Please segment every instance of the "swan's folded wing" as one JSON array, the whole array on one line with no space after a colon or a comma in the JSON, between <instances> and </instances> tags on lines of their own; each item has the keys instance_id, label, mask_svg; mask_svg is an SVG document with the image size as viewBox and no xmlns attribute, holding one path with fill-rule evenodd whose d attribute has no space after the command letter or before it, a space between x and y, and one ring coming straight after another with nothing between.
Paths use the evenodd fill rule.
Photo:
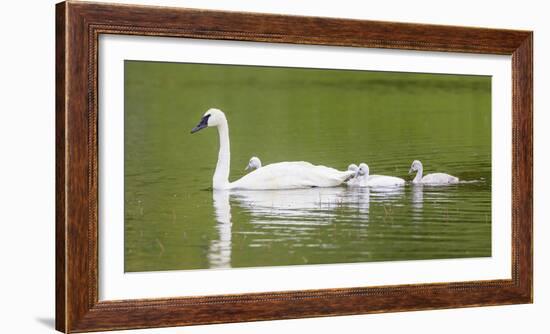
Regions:
<instances>
[{"instance_id":1,"label":"swan's folded wing","mask_svg":"<svg viewBox=\"0 0 550 334\"><path fill-rule=\"evenodd\" d=\"M426 175L422 178L422 183L431 184L447 184L458 183L459 179L457 177L444 173L434 173Z\"/></svg>"},{"instance_id":2,"label":"swan's folded wing","mask_svg":"<svg viewBox=\"0 0 550 334\"><path fill-rule=\"evenodd\" d=\"M351 171L342 172L329 167L319 166L315 166L306 162L282 162L268 165L267 165L244 176L230 185L234 189L254 189L258 190L275 189L291 189L315 187L330 187L340 185L354 175L355 173Z\"/></svg>"},{"instance_id":3,"label":"swan's folded wing","mask_svg":"<svg viewBox=\"0 0 550 334\"><path fill-rule=\"evenodd\" d=\"M309 172L310 176L316 184L320 187L331 187L338 186L349 180L354 177L356 173L353 171L340 171L336 169L330 167L322 166L314 166L316 167Z\"/></svg>"},{"instance_id":4,"label":"swan's folded wing","mask_svg":"<svg viewBox=\"0 0 550 334\"><path fill-rule=\"evenodd\" d=\"M378 175L370 175L368 181L368 185L376 187L377 186L383 187L388 186L396 186L403 185L405 184L405 180L397 177L392 176Z\"/></svg>"}]
</instances>

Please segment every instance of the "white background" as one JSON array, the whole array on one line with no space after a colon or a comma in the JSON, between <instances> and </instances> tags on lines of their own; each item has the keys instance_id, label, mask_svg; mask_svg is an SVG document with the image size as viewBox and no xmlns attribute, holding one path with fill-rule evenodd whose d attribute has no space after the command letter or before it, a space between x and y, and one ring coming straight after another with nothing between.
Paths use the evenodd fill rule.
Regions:
<instances>
[{"instance_id":1,"label":"white background","mask_svg":"<svg viewBox=\"0 0 550 334\"><path fill-rule=\"evenodd\" d=\"M215 41L106 35L100 38L99 95L99 189L99 300L184 296L366 286L498 279L511 277L511 164L511 77L511 60L510 56L476 55L450 53L292 45L227 41ZM124 273L124 160L123 156L124 146L124 59L182 62L201 62L213 64L237 64L324 68L337 68L371 70L492 75L492 202L492 256L487 258L454 259L298 266L244 268L229 270L207 270Z\"/></svg>"},{"instance_id":2,"label":"white background","mask_svg":"<svg viewBox=\"0 0 550 334\"><path fill-rule=\"evenodd\" d=\"M0 55L0 221L2 227L0 235L1 272L0 279L0 331L8 333L53 333L54 301L54 41L54 1L44 0L4 3L0 11L2 49ZM550 308L550 273L547 256L550 252L550 208L547 204L549 180L548 172L550 160L544 144L550 142L550 115L549 79L550 69L550 26L544 1L464 1L457 2L427 1L308 1L275 0L251 1L142 1L134 0L135 3L168 4L190 7L385 20L523 29L535 30L535 305L507 306L294 320L135 331L146 333L276 333L284 331L330 333L341 331L348 333L380 332L435 333L493 332L498 333L544 333L548 331L548 322L545 318Z\"/></svg>"}]
</instances>

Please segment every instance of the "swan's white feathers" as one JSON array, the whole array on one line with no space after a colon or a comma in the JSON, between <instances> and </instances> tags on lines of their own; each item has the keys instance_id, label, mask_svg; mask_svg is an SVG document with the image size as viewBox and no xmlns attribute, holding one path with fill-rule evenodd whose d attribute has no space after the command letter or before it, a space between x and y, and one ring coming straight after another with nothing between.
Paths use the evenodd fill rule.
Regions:
<instances>
[{"instance_id":1,"label":"swan's white feathers","mask_svg":"<svg viewBox=\"0 0 550 334\"><path fill-rule=\"evenodd\" d=\"M398 186L403 185L405 184L405 180L401 178L392 176L376 175L370 175L367 182L368 186L373 187L383 187Z\"/></svg>"},{"instance_id":2,"label":"swan's white feathers","mask_svg":"<svg viewBox=\"0 0 550 334\"><path fill-rule=\"evenodd\" d=\"M331 187L338 186L355 175L355 172L349 171L340 171L336 169L324 166L314 165L308 162L300 161L294 162L282 162L270 164L253 171L234 182L230 183L230 189L268 190L271 189L294 189L316 187Z\"/></svg>"},{"instance_id":3,"label":"swan's white feathers","mask_svg":"<svg viewBox=\"0 0 550 334\"><path fill-rule=\"evenodd\" d=\"M452 184L457 183L459 182L459 178L445 173L432 173L422 177L421 182L421 183L426 184Z\"/></svg>"},{"instance_id":4,"label":"swan's white feathers","mask_svg":"<svg viewBox=\"0 0 550 334\"><path fill-rule=\"evenodd\" d=\"M409 173L415 172L416 170L416 175L412 181L413 184L441 185L450 184L455 184L459 182L459 178L445 173L434 173L428 174L423 176L423 167L422 163L418 160L414 160L411 166Z\"/></svg>"},{"instance_id":5,"label":"swan's white feathers","mask_svg":"<svg viewBox=\"0 0 550 334\"><path fill-rule=\"evenodd\" d=\"M405 180L397 177L392 176L378 175L369 175L369 168L367 164L361 163L358 168L358 176L348 181L346 185L353 187L391 187L400 186L405 184Z\"/></svg>"}]
</instances>

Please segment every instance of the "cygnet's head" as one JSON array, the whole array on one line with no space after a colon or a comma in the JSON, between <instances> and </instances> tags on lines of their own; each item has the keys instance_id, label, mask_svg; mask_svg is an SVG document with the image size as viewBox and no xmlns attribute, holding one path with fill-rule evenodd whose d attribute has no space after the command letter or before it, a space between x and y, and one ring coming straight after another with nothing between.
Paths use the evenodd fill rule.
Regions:
<instances>
[{"instance_id":1,"label":"cygnet's head","mask_svg":"<svg viewBox=\"0 0 550 334\"><path fill-rule=\"evenodd\" d=\"M227 122L225 115L221 110L214 108L210 108L212 109L207 110L201 119L198 125L191 130L191 133L194 133L208 127L216 127L222 124Z\"/></svg>"},{"instance_id":2,"label":"cygnet's head","mask_svg":"<svg viewBox=\"0 0 550 334\"><path fill-rule=\"evenodd\" d=\"M365 163L360 163L358 171L358 175L361 176L368 176L369 174L369 168L367 164Z\"/></svg>"},{"instance_id":3,"label":"cygnet's head","mask_svg":"<svg viewBox=\"0 0 550 334\"><path fill-rule=\"evenodd\" d=\"M409 174L411 174L420 170L422 170L422 163L418 160L414 160L411 165L409 172Z\"/></svg>"},{"instance_id":4,"label":"cygnet's head","mask_svg":"<svg viewBox=\"0 0 550 334\"><path fill-rule=\"evenodd\" d=\"M353 163L349 165L347 169L349 171L355 172L354 178L358 177L359 167L355 164Z\"/></svg>"},{"instance_id":5,"label":"cygnet's head","mask_svg":"<svg viewBox=\"0 0 550 334\"><path fill-rule=\"evenodd\" d=\"M357 172L359 168L358 167L356 164L353 163L349 165L347 169L348 171L352 171Z\"/></svg>"},{"instance_id":6,"label":"cygnet's head","mask_svg":"<svg viewBox=\"0 0 550 334\"><path fill-rule=\"evenodd\" d=\"M246 168L245 167L245 171L254 170L260 168L261 168L262 165L260 159L257 157L253 156L250 160Z\"/></svg>"}]
</instances>

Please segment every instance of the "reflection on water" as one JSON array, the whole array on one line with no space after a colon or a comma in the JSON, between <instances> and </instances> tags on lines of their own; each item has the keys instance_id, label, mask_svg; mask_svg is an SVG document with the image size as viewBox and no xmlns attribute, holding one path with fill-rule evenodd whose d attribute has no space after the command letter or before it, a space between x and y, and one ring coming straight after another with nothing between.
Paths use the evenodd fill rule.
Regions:
<instances>
[{"instance_id":1,"label":"reflection on water","mask_svg":"<svg viewBox=\"0 0 550 334\"><path fill-rule=\"evenodd\" d=\"M422 184L413 184L411 188L411 202L412 214L413 212L412 218L416 221L422 221L422 213L424 197L423 193L423 189L424 185Z\"/></svg>"},{"instance_id":2,"label":"reflection on water","mask_svg":"<svg viewBox=\"0 0 550 334\"><path fill-rule=\"evenodd\" d=\"M232 231L231 229L232 225L231 218L231 206L229 200L229 191L213 191L213 201L214 209L217 225L216 227L219 237L218 239L213 239L210 244L210 249L208 255L209 262L211 268L227 268L231 267L231 235Z\"/></svg>"},{"instance_id":3,"label":"reflection on water","mask_svg":"<svg viewBox=\"0 0 550 334\"><path fill-rule=\"evenodd\" d=\"M334 187L332 188L318 188L287 190L255 191L232 191L232 196L237 204L250 213L253 220L258 220L274 218L275 219L279 218L299 223L300 221L307 222L318 218L322 218L326 224L336 215L335 209L353 203L365 206L368 213L369 198L368 191L356 195L358 198L352 198L343 187Z\"/></svg>"},{"instance_id":4,"label":"reflection on water","mask_svg":"<svg viewBox=\"0 0 550 334\"><path fill-rule=\"evenodd\" d=\"M424 209L432 218L429 229L433 229L435 225L443 231L451 224L460 223L463 229L469 224L461 218L449 216L450 211L457 210L456 204L460 199L460 187L472 187L472 185L462 184L445 186L408 185L404 187L372 188L348 188L344 187L285 190L251 191L237 190L212 192L216 224L217 238L211 239L209 254L209 268L226 268L232 266L232 234L242 237L246 235L246 241L251 251L268 251L279 243L287 246L290 253L308 254L308 257L302 256L301 263L320 263L327 262L325 256L331 254L327 250L343 249L337 228L347 231L349 242L359 242L363 244L357 255L373 252L370 242L378 244L385 234L392 230L401 237L388 239L395 248L401 247L399 242L410 243L410 239L420 239L425 238L445 240L445 234L426 236L422 228ZM248 223L236 226L232 231L231 212L232 207L249 216ZM412 224L403 224L403 215L410 215ZM350 233L360 236L357 241L349 237ZM370 216L380 221L373 221L371 227ZM353 262L353 254L350 254L349 262ZM332 262L346 262L335 258ZM325 236L326 230L331 232ZM236 262L233 267L240 266ZM434 211L439 213L434 217ZM372 234L368 231L372 228Z\"/></svg>"}]
</instances>

